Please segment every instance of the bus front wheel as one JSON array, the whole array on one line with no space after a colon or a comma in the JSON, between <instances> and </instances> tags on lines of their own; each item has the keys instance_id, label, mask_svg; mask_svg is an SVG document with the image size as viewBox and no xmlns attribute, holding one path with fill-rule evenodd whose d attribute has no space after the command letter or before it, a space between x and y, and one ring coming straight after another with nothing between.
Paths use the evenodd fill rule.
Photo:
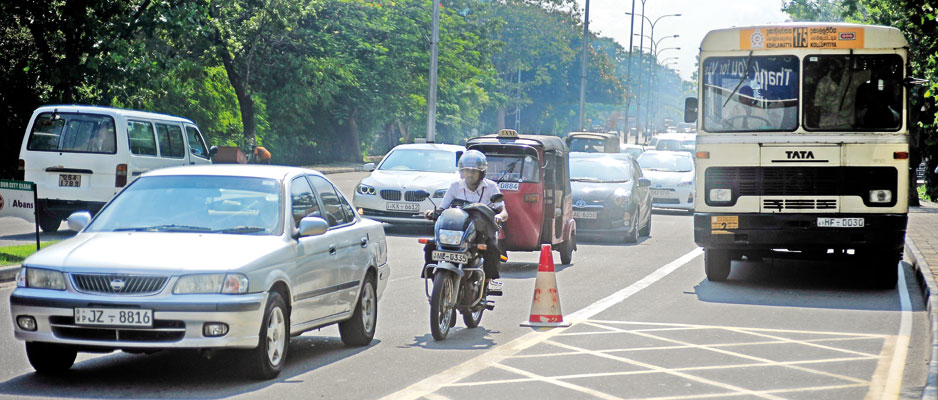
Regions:
<instances>
[{"instance_id":1,"label":"bus front wheel","mask_svg":"<svg viewBox=\"0 0 938 400\"><path fill-rule=\"evenodd\" d=\"M731 269L731 258L729 252L730 251L718 249L705 249L705 271L708 280L714 282L721 282L726 280L730 273Z\"/></svg>"}]
</instances>

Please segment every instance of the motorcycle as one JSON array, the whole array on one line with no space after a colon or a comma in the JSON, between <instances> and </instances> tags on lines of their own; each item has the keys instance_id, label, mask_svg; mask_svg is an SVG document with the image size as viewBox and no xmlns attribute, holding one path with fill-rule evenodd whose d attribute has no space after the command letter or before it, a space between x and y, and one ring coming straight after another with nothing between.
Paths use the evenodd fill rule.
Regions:
<instances>
[{"instance_id":1,"label":"motorcycle","mask_svg":"<svg viewBox=\"0 0 938 400\"><path fill-rule=\"evenodd\" d=\"M494 309L494 302L488 300L489 295L496 296L502 294L485 288L486 277L483 268L483 255L487 247L485 241L486 235L496 235L499 227L495 218L496 212L485 204L454 201L452 207L444 210L440 209L430 200L434 207L434 211L432 215L435 220L433 239L420 239L421 243L426 244L431 241L437 246L430 256L435 263L426 265L421 275L425 280L425 291L430 304L430 325L433 338L438 341L444 340L456 322L456 311L461 312L466 327L473 328L479 325L484 311ZM502 201L504 196L496 193L489 199L493 204ZM419 200L429 199L429 192L420 191L416 194ZM432 291L430 285L432 279Z\"/></svg>"}]
</instances>

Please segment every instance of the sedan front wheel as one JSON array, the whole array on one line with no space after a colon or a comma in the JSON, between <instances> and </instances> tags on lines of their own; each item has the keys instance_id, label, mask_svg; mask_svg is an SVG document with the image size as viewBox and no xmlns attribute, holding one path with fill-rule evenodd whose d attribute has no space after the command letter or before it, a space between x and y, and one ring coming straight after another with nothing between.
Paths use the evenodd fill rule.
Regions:
<instances>
[{"instance_id":1,"label":"sedan front wheel","mask_svg":"<svg viewBox=\"0 0 938 400\"><path fill-rule=\"evenodd\" d=\"M289 314L282 296L277 292L271 292L268 299L259 334L259 343L257 348L248 351L244 366L249 375L257 379L264 380L275 378L282 371L289 348L290 330Z\"/></svg>"}]
</instances>

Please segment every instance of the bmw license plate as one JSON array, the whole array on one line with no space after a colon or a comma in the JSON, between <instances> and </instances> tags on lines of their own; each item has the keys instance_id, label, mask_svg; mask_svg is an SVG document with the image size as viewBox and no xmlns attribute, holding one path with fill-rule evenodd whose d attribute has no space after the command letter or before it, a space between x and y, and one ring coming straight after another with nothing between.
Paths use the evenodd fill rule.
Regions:
<instances>
[{"instance_id":1,"label":"bmw license plate","mask_svg":"<svg viewBox=\"0 0 938 400\"><path fill-rule=\"evenodd\" d=\"M81 175L73 174L59 174L59 187L81 187Z\"/></svg>"},{"instance_id":2,"label":"bmw license plate","mask_svg":"<svg viewBox=\"0 0 938 400\"><path fill-rule=\"evenodd\" d=\"M419 204L415 203L386 203L386 210L391 211L406 211L415 212L419 211Z\"/></svg>"},{"instance_id":3,"label":"bmw license plate","mask_svg":"<svg viewBox=\"0 0 938 400\"><path fill-rule=\"evenodd\" d=\"M595 219L598 218L598 212L594 211L573 211L573 218L591 219Z\"/></svg>"},{"instance_id":4,"label":"bmw license plate","mask_svg":"<svg viewBox=\"0 0 938 400\"><path fill-rule=\"evenodd\" d=\"M865 223L864 218L837 218L819 217L817 220L817 226L820 227L845 228L860 228L864 227Z\"/></svg>"},{"instance_id":5,"label":"bmw license plate","mask_svg":"<svg viewBox=\"0 0 938 400\"><path fill-rule=\"evenodd\" d=\"M153 321L152 310L136 309L100 308L74 308L74 321L76 325L109 326L142 327L152 327Z\"/></svg>"},{"instance_id":6,"label":"bmw license plate","mask_svg":"<svg viewBox=\"0 0 938 400\"><path fill-rule=\"evenodd\" d=\"M460 264L464 264L468 262L468 255L465 253L450 252L440 251L433 251L431 256L432 260L437 261L446 261L455 263Z\"/></svg>"}]
</instances>

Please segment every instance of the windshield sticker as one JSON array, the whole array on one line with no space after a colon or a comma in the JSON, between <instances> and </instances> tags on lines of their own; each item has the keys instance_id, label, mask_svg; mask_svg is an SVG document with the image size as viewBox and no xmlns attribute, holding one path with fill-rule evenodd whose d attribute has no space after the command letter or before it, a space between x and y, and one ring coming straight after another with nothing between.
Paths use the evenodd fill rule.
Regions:
<instances>
[{"instance_id":1,"label":"windshield sticker","mask_svg":"<svg viewBox=\"0 0 938 400\"><path fill-rule=\"evenodd\" d=\"M815 27L785 27L744 29L740 30L740 48L745 50L758 49L795 49L799 48L816 49L853 49L865 47L864 28L860 27L829 27L817 26Z\"/></svg>"}]
</instances>

